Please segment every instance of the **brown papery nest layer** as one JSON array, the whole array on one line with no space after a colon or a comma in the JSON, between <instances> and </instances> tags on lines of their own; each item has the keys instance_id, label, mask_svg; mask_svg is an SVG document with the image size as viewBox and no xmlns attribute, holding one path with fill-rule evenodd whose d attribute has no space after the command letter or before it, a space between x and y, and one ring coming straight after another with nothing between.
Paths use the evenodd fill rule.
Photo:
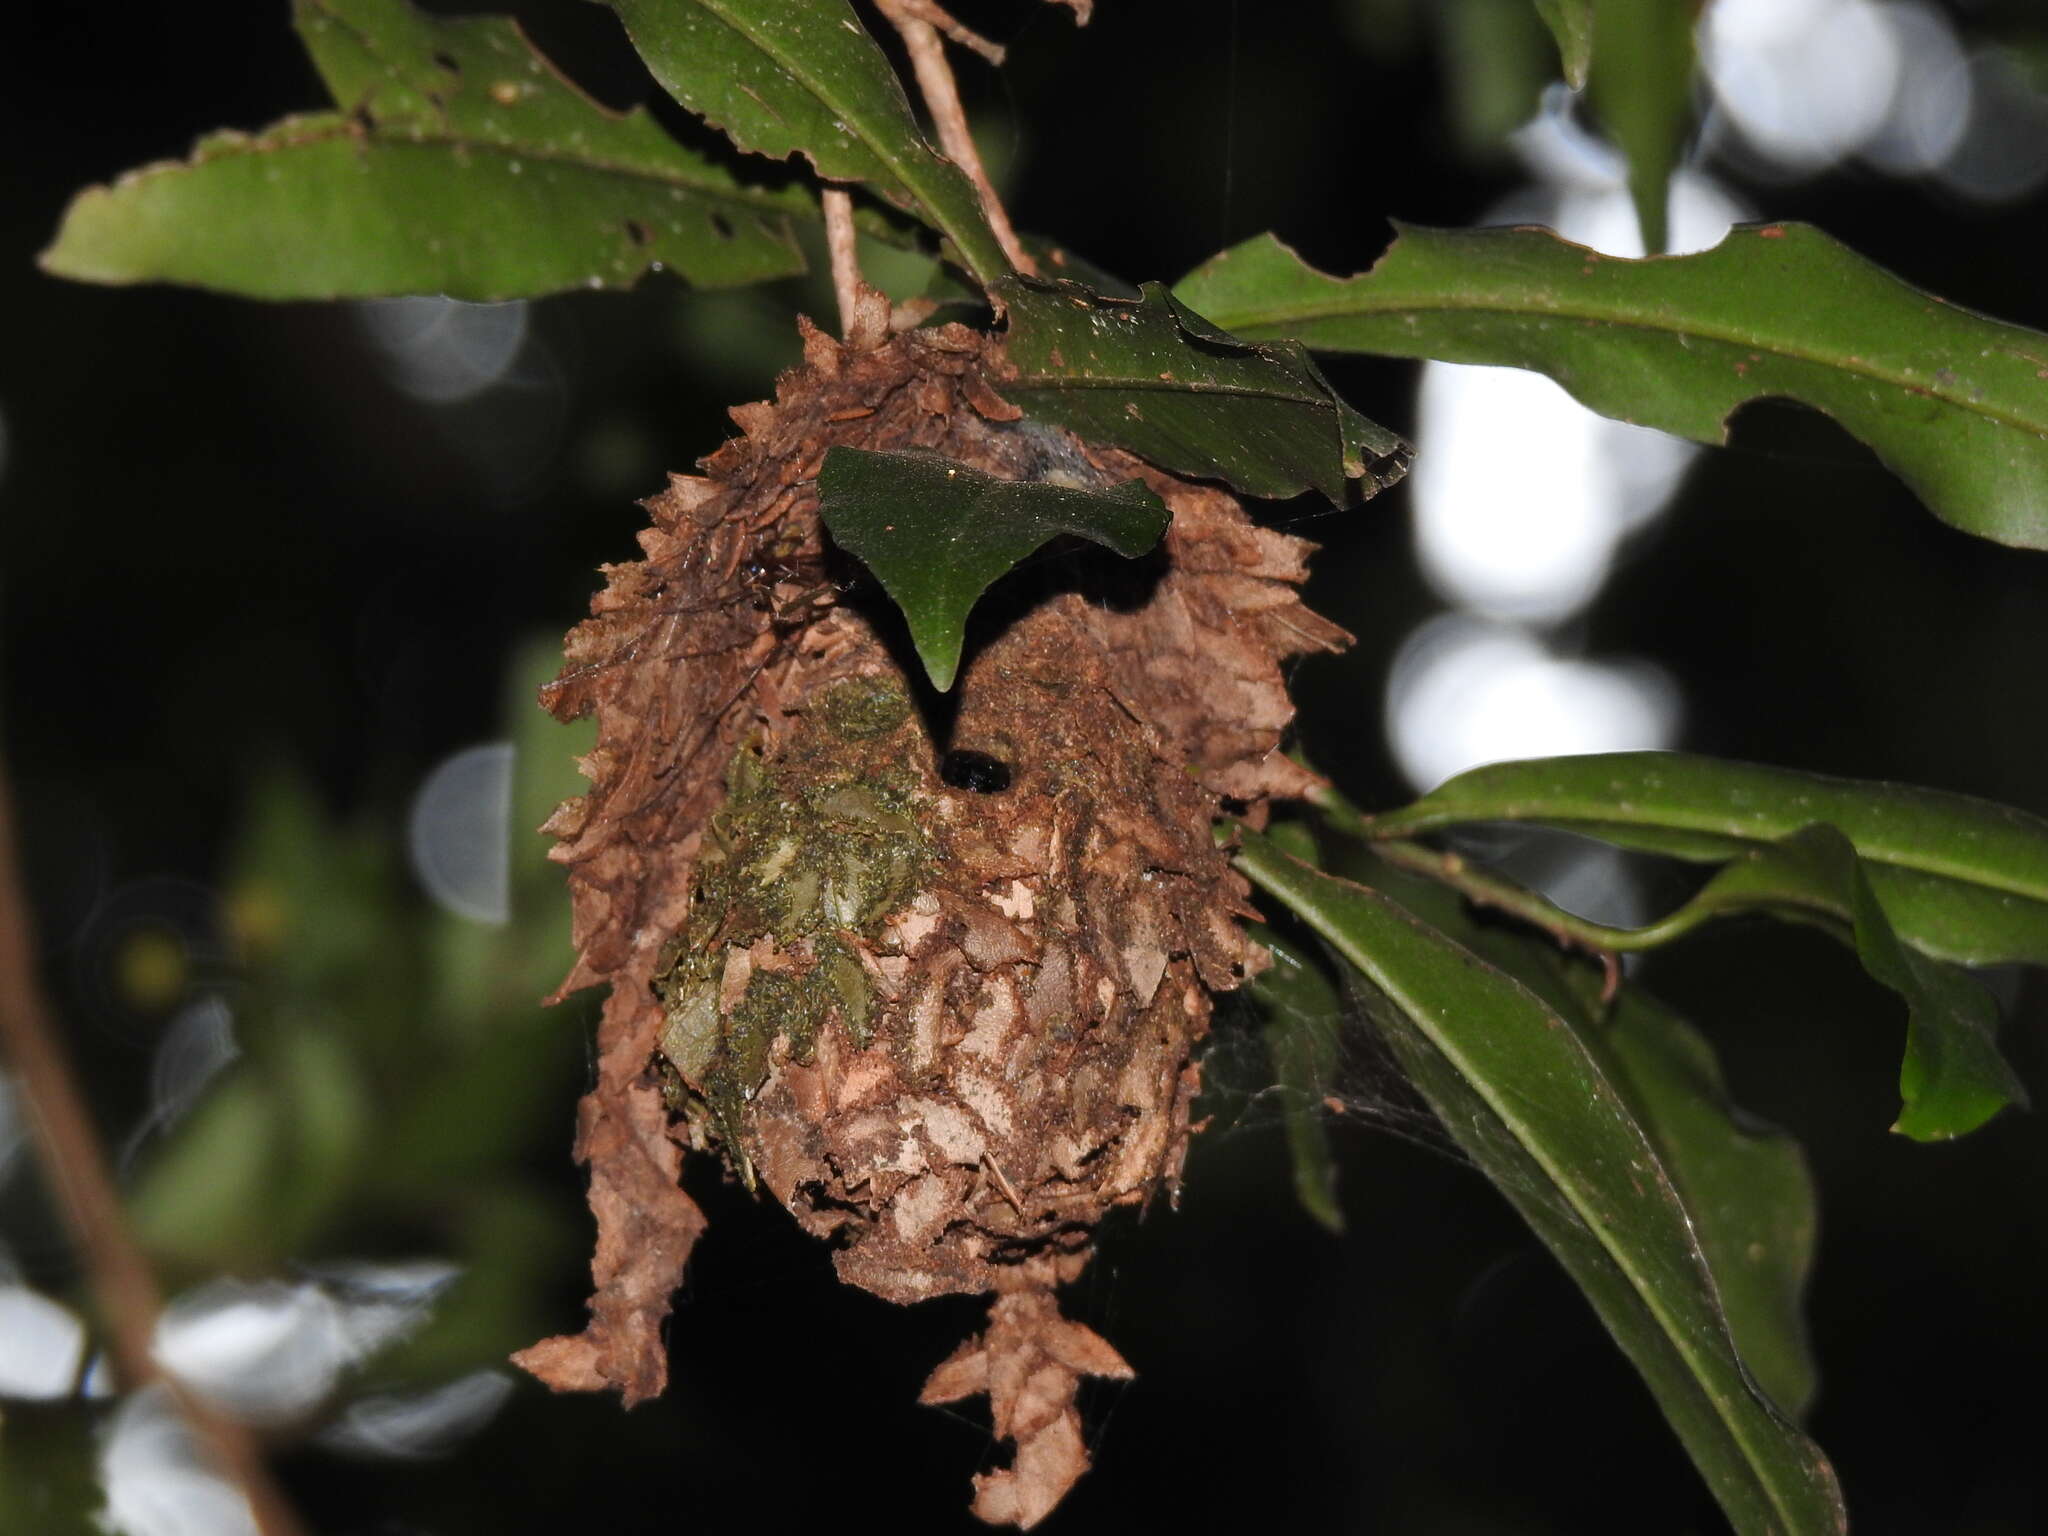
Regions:
<instances>
[{"instance_id":1,"label":"brown papery nest layer","mask_svg":"<svg viewBox=\"0 0 2048 1536\"><path fill-rule=\"evenodd\" d=\"M563 719L596 712L599 744L582 765L592 787L547 823L571 886L579 961L561 991L606 981L596 1085L580 1104L577 1155L588 1164L598 1235L589 1326L524 1350L517 1361L556 1389L617 1388L630 1406L666 1385L662 1320L705 1219L677 1182L685 1149L717 1150L834 1247L841 1277L900 1303L954 1291L995 1294L988 1331L937 1368L927 1401L987 1393L1012 1464L978 1478L977 1514L1027 1526L1048 1512L1087 1465L1073 1396L1080 1376L1130 1373L1107 1342L1059 1314L1053 1289L1079 1272L1106 1212L1177 1192L1213 992L1234 988L1264 960L1241 929L1249 891L1210 834L1223 802L1252 817L1308 780L1277 748L1291 716L1280 661L1347 640L1297 601L1307 544L1252 525L1233 499L1030 421L1001 399L1000 341L957 325L912 331L873 350L851 351L805 325L805 364L781 377L775 400L734 409L741 435L650 501L643 560L613 567L544 702ZM815 479L828 447L931 451L1010 479L1106 485L1142 477L1174 514L1160 552L1136 563L1089 551L1033 563L992 592L954 694L937 701L904 674L898 620L823 535ZM973 753L981 774L942 773L943 753Z\"/></svg>"}]
</instances>

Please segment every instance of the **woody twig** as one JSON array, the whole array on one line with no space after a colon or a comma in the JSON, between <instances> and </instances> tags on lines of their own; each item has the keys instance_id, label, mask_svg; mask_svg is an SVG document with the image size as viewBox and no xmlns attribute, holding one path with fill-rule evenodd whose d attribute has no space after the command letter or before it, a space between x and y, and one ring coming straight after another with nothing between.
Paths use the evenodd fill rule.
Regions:
<instances>
[{"instance_id":1,"label":"woody twig","mask_svg":"<svg viewBox=\"0 0 2048 1536\"><path fill-rule=\"evenodd\" d=\"M885 343L890 333L891 308L886 296L865 282L858 264L855 229L850 194L843 189L829 186L821 194L831 272L840 316L842 335L848 346L858 350L870 350Z\"/></svg>"},{"instance_id":2,"label":"woody twig","mask_svg":"<svg viewBox=\"0 0 2048 1536\"><path fill-rule=\"evenodd\" d=\"M32 923L14 841L12 809L4 768L0 763L0 1046L24 1093L31 1135L49 1184L69 1224L101 1312L118 1375L129 1390L161 1378L168 1384L185 1416L209 1444L223 1471L238 1485L263 1536L300 1536L301 1526L273 1480L251 1432L190 1393L155 1365L152 1342L162 1303L155 1277L128 1227L104 1152L57 1034L52 1013L37 980Z\"/></svg>"},{"instance_id":3,"label":"woody twig","mask_svg":"<svg viewBox=\"0 0 2048 1536\"><path fill-rule=\"evenodd\" d=\"M961 25L932 0L877 0L878 7L903 37L922 95L945 153L970 177L992 230L1010 263L1019 271L1034 275L1037 267L1020 242L976 149L940 32L998 64L1004 51Z\"/></svg>"}]
</instances>

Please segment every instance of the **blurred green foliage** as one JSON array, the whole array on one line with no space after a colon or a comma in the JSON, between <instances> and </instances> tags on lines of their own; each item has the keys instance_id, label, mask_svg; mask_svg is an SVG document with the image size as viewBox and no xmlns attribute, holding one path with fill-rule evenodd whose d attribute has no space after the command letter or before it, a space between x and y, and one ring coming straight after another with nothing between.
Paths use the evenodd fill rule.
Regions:
<instances>
[{"instance_id":1,"label":"blurred green foliage","mask_svg":"<svg viewBox=\"0 0 2048 1536\"><path fill-rule=\"evenodd\" d=\"M558 647L539 640L521 649L509 669L504 729L512 745L510 920L490 924L434 906L414 887L390 830L372 819L333 823L303 779L275 769L259 783L223 890L230 931L244 965L231 999L241 1057L224 1070L189 1116L143 1154L130 1197L135 1230L174 1284L216 1273L263 1275L321 1258L443 1256L464 1270L429 1326L376 1365L378 1376L422 1383L502 1358L546 1329L542 1298L576 1267L583 1236L520 1172L526 1159L560 1159L571 1120L564 1092L584 1054L590 1009L583 998L549 1011L539 1004L569 970L567 889L533 829L582 785L573 761L587 726L562 727L536 705L535 690L558 668Z\"/></svg>"}]
</instances>

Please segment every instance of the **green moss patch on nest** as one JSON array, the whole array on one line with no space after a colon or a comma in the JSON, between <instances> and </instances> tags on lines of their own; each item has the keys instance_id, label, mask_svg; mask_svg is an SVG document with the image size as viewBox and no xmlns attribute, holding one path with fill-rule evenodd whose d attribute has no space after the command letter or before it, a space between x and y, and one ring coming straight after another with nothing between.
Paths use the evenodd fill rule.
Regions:
<instances>
[{"instance_id":1,"label":"green moss patch on nest","mask_svg":"<svg viewBox=\"0 0 2048 1536\"><path fill-rule=\"evenodd\" d=\"M852 944L877 939L883 921L910 902L931 862L910 754L928 750L900 682L860 676L828 688L788 749L770 763L751 742L738 749L728 766L726 803L712 816L690 919L653 982L665 1010L661 1052L703 1103L721 1140L736 1150L740 1117L769 1074L774 1043L782 1038L792 1060L808 1063L820 1031L835 1013L857 1050L871 1043L872 988Z\"/></svg>"}]
</instances>

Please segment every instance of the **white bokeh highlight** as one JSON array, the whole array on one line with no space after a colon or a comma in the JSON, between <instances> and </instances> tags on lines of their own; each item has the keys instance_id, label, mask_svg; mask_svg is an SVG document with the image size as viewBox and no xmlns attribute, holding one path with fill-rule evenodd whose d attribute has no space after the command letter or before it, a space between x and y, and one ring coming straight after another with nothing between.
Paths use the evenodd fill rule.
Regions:
<instances>
[{"instance_id":1,"label":"white bokeh highlight","mask_svg":"<svg viewBox=\"0 0 2048 1536\"><path fill-rule=\"evenodd\" d=\"M1970 62L1949 19L1933 6L1913 1L1882 6L1882 14L1898 44L1899 65L1892 98L1881 126L1858 147L1859 158L1891 174L1913 176L1938 172L1954 158L1964 139L1973 115L1973 86Z\"/></svg>"},{"instance_id":2,"label":"white bokeh highlight","mask_svg":"<svg viewBox=\"0 0 2048 1536\"><path fill-rule=\"evenodd\" d=\"M2036 89L2013 60L1994 50L1978 50L1969 59L1971 106L1967 130L1939 173L1944 184L1974 201L1993 204L2014 202L2030 196L2048 180L2048 94Z\"/></svg>"},{"instance_id":3,"label":"white bokeh highlight","mask_svg":"<svg viewBox=\"0 0 2048 1536\"><path fill-rule=\"evenodd\" d=\"M422 296L366 301L356 308L359 326L384 358L393 385L411 398L432 405L452 405L467 401L505 380L512 370L528 335L528 307L525 301L485 304Z\"/></svg>"},{"instance_id":4,"label":"white bokeh highlight","mask_svg":"<svg viewBox=\"0 0 2048 1536\"><path fill-rule=\"evenodd\" d=\"M459 1273L455 1267L435 1260L400 1266L359 1266L307 1282L213 1280L170 1302L159 1319L153 1351L159 1364L188 1387L239 1420L260 1425L292 1424L308 1418L335 1393L346 1371L413 1331L427 1319L435 1296Z\"/></svg>"},{"instance_id":5,"label":"white bokeh highlight","mask_svg":"<svg viewBox=\"0 0 2048 1536\"><path fill-rule=\"evenodd\" d=\"M1562 653L1545 633L1577 615L1606 584L1624 540L1652 520L1672 496L1698 449L1688 441L1595 415L1546 376L1530 371L1429 362L1422 371L1415 434L1418 450L1410 484L1418 560L1430 585L1454 610L1420 626L1397 655L1386 697L1386 726L1398 764L1422 791L1467 768L1517 758L1672 746L1679 722L1678 695L1667 677L1649 665L1590 660ZM1558 90L1514 142L1540 185L1494 212L1493 219L1539 219L1574 241L1613 256L1640 257L1643 248L1621 158L1574 123L1569 95ZM1712 247L1747 210L1707 176L1688 170L1674 180L1670 205L1671 247L1680 252Z\"/></svg>"},{"instance_id":6,"label":"white bokeh highlight","mask_svg":"<svg viewBox=\"0 0 2048 1536\"><path fill-rule=\"evenodd\" d=\"M1524 370L1431 363L1424 368L1417 411L1419 451L1411 479L1418 553L1425 576L1441 597L1492 618L1533 624L1556 623L1585 606L1604 584L1621 540L1668 501L1692 456L1693 446L1666 434L1595 416L1546 376Z\"/></svg>"},{"instance_id":7,"label":"white bokeh highlight","mask_svg":"<svg viewBox=\"0 0 2048 1536\"><path fill-rule=\"evenodd\" d=\"M150 1078L150 1108L123 1147L122 1160L125 1165L150 1138L170 1131L198 1102L211 1081L242 1055L229 1006L218 994L204 995L181 1009L166 1028L153 1056Z\"/></svg>"},{"instance_id":8,"label":"white bokeh highlight","mask_svg":"<svg viewBox=\"0 0 2048 1536\"><path fill-rule=\"evenodd\" d=\"M65 1306L21 1283L0 1260L0 1398L47 1401L70 1397L79 1381L87 1339L82 1321Z\"/></svg>"},{"instance_id":9,"label":"white bokeh highlight","mask_svg":"<svg viewBox=\"0 0 2048 1536\"><path fill-rule=\"evenodd\" d=\"M1976 202L2007 203L2026 197L2048 180L2048 98L2009 54L1995 47L1967 50L1944 9L1925 0L1717 0L1705 13L1700 30L1701 60L1713 103L1704 132L1708 145L1730 154L1754 175L1805 178L1852 159L1894 175L1927 177Z\"/></svg>"},{"instance_id":10,"label":"white bokeh highlight","mask_svg":"<svg viewBox=\"0 0 2048 1536\"><path fill-rule=\"evenodd\" d=\"M1394 659L1387 695L1388 730L1398 764L1412 785L1426 790L1469 768L1515 759L1670 746L1679 718L1677 691L1667 676L1646 662L1591 662L1562 656L1524 629L1448 612L1425 623L1405 641Z\"/></svg>"},{"instance_id":11,"label":"white bokeh highlight","mask_svg":"<svg viewBox=\"0 0 2048 1536\"><path fill-rule=\"evenodd\" d=\"M115 1409L104 1428L98 1461L106 1503L97 1518L101 1527L117 1536L259 1536L258 1526L241 1492L204 1462L196 1434L180 1414L167 1387L158 1382L130 1394Z\"/></svg>"},{"instance_id":12,"label":"white bokeh highlight","mask_svg":"<svg viewBox=\"0 0 2048 1536\"><path fill-rule=\"evenodd\" d=\"M1903 70L1902 40L1883 7L1866 0L1718 0L1705 14L1700 34L1702 64L1718 105L1753 152L1789 173L1812 173L1851 155L1884 130Z\"/></svg>"},{"instance_id":13,"label":"white bokeh highlight","mask_svg":"<svg viewBox=\"0 0 2048 1536\"><path fill-rule=\"evenodd\" d=\"M394 1460L427 1460L447 1454L496 1415L515 1389L511 1377L499 1370L481 1370L421 1393L372 1395L351 1402L317 1438L324 1448L344 1454Z\"/></svg>"},{"instance_id":14,"label":"white bokeh highlight","mask_svg":"<svg viewBox=\"0 0 2048 1536\"><path fill-rule=\"evenodd\" d=\"M496 742L467 748L450 756L432 770L415 796L408 822L408 850L414 874L437 903L464 917L487 924L505 924L510 918L510 820L515 748L509 743Z\"/></svg>"}]
</instances>

